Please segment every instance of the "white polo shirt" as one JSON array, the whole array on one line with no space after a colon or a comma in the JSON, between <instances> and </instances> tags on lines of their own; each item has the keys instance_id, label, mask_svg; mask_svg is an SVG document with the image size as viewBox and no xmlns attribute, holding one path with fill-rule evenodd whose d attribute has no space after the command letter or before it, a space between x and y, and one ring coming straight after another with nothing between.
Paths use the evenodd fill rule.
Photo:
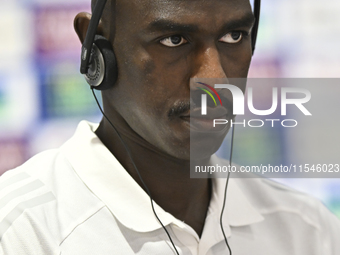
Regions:
<instances>
[{"instance_id":1,"label":"white polo shirt","mask_svg":"<svg viewBox=\"0 0 340 255\"><path fill-rule=\"evenodd\" d=\"M0 178L0 254L13 255L39 255L60 254L67 255L120 254L171 255L175 254L166 234L152 212L149 197L130 176L94 133L97 126L84 121L80 123L74 136L60 148L40 153L18 168L7 172ZM320 202L303 194L286 188L269 180L259 179L230 179L227 202L224 218L224 228L234 255L263 255L267 254L284 255L336 255L340 254L340 222ZM190 226L174 217L155 204L156 212L169 232L179 252L184 255L195 254L203 255L220 254L229 254L219 224L220 211L222 206L225 179L214 179L212 196L201 239ZM213 156L214 161L222 160Z\"/></svg>"}]
</instances>

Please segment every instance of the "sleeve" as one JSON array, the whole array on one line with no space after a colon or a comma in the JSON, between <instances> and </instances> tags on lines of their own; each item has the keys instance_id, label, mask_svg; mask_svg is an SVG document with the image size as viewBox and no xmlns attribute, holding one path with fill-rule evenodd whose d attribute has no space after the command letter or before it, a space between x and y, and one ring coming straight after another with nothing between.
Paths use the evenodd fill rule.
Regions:
<instances>
[{"instance_id":1,"label":"sleeve","mask_svg":"<svg viewBox=\"0 0 340 255\"><path fill-rule=\"evenodd\" d=\"M52 216L48 213L56 204L55 196L41 181L29 175L25 172L13 170L4 174L0 179L0 255L60 255L58 238L55 238L56 228L53 224L50 224Z\"/></svg>"},{"instance_id":2,"label":"sleeve","mask_svg":"<svg viewBox=\"0 0 340 255\"><path fill-rule=\"evenodd\" d=\"M51 236L50 234L42 230L34 229L34 226L29 226L29 224L21 219L18 219L4 234L1 239L0 244L0 254L3 255L57 255L61 254L59 246Z\"/></svg>"}]
</instances>

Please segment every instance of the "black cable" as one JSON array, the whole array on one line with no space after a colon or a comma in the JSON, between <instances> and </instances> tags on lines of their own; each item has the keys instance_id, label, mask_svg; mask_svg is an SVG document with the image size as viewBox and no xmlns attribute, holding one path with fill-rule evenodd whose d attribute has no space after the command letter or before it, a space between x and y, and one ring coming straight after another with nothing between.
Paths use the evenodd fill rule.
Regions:
<instances>
[{"instance_id":1,"label":"black cable","mask_svg":"<svg viewBox=\"0 0 340 255\"><path fill-rule=\"evenodd\" d=\"M159 223L160 223L162 227L166 233L177 255L179 255L179 253L169 233L162 222L159 218L155 210L153 200L150 192L147 186L143 180L141 175L133 159L130 151L128 147L125 143L123 139L118 131L113 124L106 115L102 109L102 108L95 94L94 89L95 88L91 87L92 92L98 106L105 119L107 120L114 130L118 136L126 151L133 165L140 179L140 180L144 187L150 199L152 210Z\"/></svg>"},{"instance_id":2,"label":"black cable","mask_svg":"<svg viewBox=\"0 0 340 255\"><path fill-rule=\"evenodd\" d=\"M260 19L261 1L262 0L254 0L254 11L253 11L255 18L255 22L253 26L251 37L252 39L252 50L253 54L254 54L256 43L257 38L258 30Z\"/></svg>"},{"instance_id":3,"label":"black cable","mask_svg":"<svg viewBox=\"0 0 340 255\"><path fill-rule=\"evenodd\" d=\"M230 175L230 171L232 163L233 148L234 134L235 127L233 125L232 129L232 133L230 151L229 168L228 174L225 187L224 195L223 204L220 217L220 225L224 238L226 245L229 251L229 254L232 255L232 252L226 236L223 227L223 221L222 219L225 207L227 195L227 190L229 182Z\"/></svg>"}]
</instances>

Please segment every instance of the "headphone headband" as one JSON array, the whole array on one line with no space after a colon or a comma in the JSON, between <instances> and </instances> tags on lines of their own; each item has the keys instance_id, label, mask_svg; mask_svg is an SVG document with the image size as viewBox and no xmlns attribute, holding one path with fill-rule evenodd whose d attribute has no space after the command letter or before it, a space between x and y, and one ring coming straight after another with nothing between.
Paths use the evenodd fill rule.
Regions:
<instances>
[{"instance_id":1,"label":"headphone headband","mask_svg":"<svg viewBox=\"0 0 340 255\"><path fill-rule=\"evenodd\" d=\"M107 0L97 0L97 2L93 11L92 17L90 21L89 25L84 42L82 46L81 59L81 63L80 72L85 75L88 71L91 53L94 40L96 33L97 28L103 12Z\"/></svg>"}]
</instances>

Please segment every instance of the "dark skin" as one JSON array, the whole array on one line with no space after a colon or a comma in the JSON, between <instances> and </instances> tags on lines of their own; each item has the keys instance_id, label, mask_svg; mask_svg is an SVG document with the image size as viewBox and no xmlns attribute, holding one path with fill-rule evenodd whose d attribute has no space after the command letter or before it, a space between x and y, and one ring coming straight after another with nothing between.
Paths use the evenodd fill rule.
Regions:
<instances>
[{"instance_id":1,"label":"dark skin","mask_svg":"<svg viewBox=\"0 0 340 255\"><path fill-rule=\"evenodd\" d=\"M156 0L118 0L105 14L97 32L111 41L117 58L119 75L118 80L110 89L102 92L105 113L119 131L130 150L135 163L155 202L159 204L163 209L189 225L201 236L210 200L211 186L209 179L191 179L189 170L190 162L190 111L169 117L171 110L190 98L190 78L199 77L205 78L246 77L251 59L251 41L249 33L253 24L253 14L248 0L190 0L186 1L166 0L162 1ZM108 122L104 118L95 133L141 187L144 188L138 175L120 141ZM85 13L79 13L75 20L75 29L81 41L85 38L90 15ZM200 165L207 164L212 154L216 151L216 146L211 146L207 153L194 160ZM215 136L216 139L222 141L228 130Z\"/></svg>"}]
</instances>

